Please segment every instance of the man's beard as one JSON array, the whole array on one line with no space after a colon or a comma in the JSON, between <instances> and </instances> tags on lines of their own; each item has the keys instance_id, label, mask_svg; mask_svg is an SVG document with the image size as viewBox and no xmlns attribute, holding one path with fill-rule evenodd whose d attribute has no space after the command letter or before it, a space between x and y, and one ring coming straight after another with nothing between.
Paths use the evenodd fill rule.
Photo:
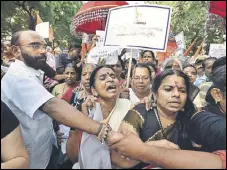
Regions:
<instances>
[{"instance_id":1,"label":"man's beard","mask_svg":"<svg viewBox=\"0 0 227 170\"><path fill-rule=\"evenodd\" d=\"M47 59L46 55L38 56L31 56L27 54L22 51L20 52L22 52L22 56L24 59L24 61L26 65L33 68L37 70L40 69L42 69L46 64L46 59Z\"/></svg>"}]
</instances>

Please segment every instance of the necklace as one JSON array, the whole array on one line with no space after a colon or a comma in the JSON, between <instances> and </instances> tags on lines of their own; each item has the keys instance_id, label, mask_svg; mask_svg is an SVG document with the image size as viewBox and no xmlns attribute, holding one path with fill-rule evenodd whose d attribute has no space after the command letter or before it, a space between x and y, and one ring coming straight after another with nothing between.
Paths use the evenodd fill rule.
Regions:
<instances>
[{"instance_id":1,"label":"necklace","mask_svg":"<svg viewBox=\"0 0 227 170\"><path fill-rule=\"evenodd\" d=\"M160 128L164 139L167 139L165 134L164 131L161 121L159 114L157 112L156 108L154 108L154 111L156 115Z\"/></svg>"}]
</instances>

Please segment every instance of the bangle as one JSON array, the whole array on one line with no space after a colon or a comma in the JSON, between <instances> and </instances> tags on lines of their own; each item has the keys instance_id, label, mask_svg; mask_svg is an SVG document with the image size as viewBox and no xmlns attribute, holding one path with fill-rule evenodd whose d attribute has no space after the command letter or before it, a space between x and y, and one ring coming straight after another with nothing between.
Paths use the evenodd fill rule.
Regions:
<instances>
[{"instance_id":1,"label":"bangle","mask_svg":"<svg viewBox=\"0 0 227 170\"><path fill-rule=\"evenodd\" d=\"M109 124L107 124L103 126L102 129L98 135L98 138L103 145L108 135L108 133L112 131L112 129Z\"/></svg>"}]
</instances>

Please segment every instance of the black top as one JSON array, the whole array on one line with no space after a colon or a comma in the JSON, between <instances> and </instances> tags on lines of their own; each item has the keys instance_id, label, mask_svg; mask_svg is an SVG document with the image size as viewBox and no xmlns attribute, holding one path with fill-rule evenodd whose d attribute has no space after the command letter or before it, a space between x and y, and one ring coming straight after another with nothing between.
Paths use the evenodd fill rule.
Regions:
<instances>
[{"instance_id":1,"label":"black top","mask_svg":"<svg viewBox=\"0 0 227 170\"><path fill-rule=\"evenodd\" d=\"M18 127L19 123L18 119L16 117L13 113L8 107L6 104L1 101L1 139L2 139L12 132L12 131Z\"/></svg>"},{"instance_id":2,"label":"black top","mask_svg":"<svg viewBox=\"0 0 227 170\"><path fill-rule=\"evenodd\" d=\"M193 141L197 144L202 145L202 151L213 152L219 150L225 150L226 148L226 118L207 111L203 111L194 115L190 122L189 135Z\"/></svg>"}]
</instances>

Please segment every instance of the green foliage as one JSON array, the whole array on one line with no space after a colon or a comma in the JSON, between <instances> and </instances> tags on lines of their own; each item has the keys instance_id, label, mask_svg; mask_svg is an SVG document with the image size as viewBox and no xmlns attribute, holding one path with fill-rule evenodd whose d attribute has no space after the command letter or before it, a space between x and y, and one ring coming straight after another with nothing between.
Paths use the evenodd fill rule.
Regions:
<instances>
[{"instance_id":1,"label":"green foliage","mask_svg":"<svg viewBox=\"0 0 227 170\"><path fill-rule=\"evenodd\" d=\"M82 1L1 1L1 39L9 39L12 34L17 31L21 30L34 29L36 24L36 18L35 11L39 11L39 14L43 22L50 22L53 27L55 40L60 40L63 48L68 45L68 42L74 41L79 42L79 38L71 35L70 30L70 26L72 22L74 16L83 4Z\"/></svg>"},{"instance_id":2,"label":"green foliage","mask_svg":"<svg viewBox=\"0 0 227 170\"><path fill-rule=\"evenodd\" d=\"M205 48L207 54L208 52L210 43L223 43L222 40L223 32L220 27L220 17L215 15L211 14L215 19L215 22L211 24L212 25L207 24L207 27L211 27L211 29L205 27L206 18L207 18L208 14L208 9L209 1L146 1L146 3L151 4L153 4L171 6L172 8L171 24L172 24L174 32L177 34L183 31L184 33L186 46L188 47L195 38L196 36L198 39L194 50L192 50L191 55L195 52L197 48L206 34L208 35L206 39L206 46ZM207 32L205 32L205 28L206 28Z\"/></svg>"}]
</instances>

